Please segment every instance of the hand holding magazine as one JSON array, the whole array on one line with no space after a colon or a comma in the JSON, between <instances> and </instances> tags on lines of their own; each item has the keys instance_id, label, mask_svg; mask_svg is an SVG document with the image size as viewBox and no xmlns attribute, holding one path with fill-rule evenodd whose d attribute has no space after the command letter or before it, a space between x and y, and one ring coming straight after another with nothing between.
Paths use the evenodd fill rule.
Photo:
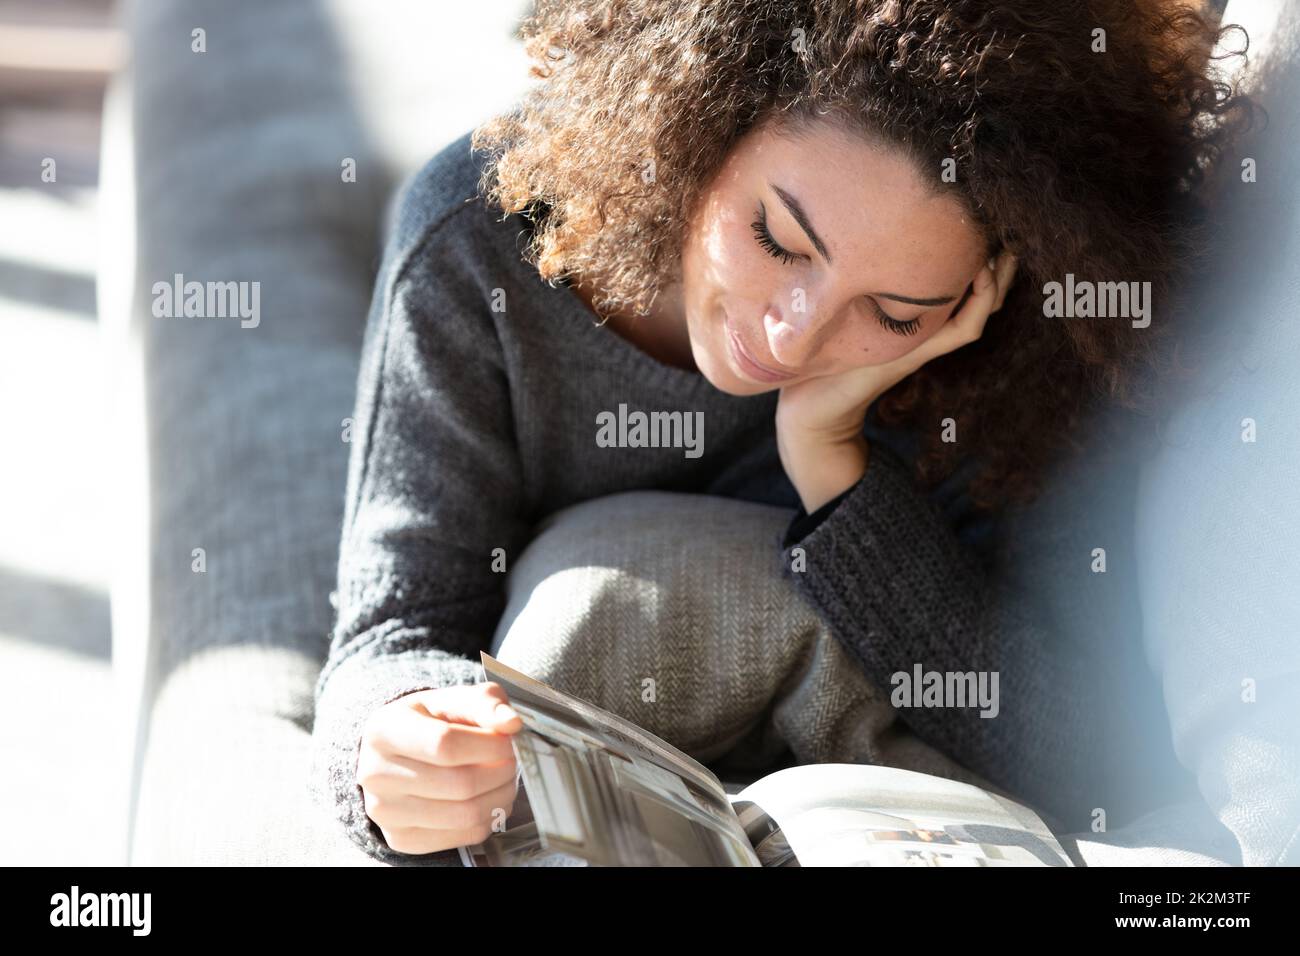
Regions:
<instances>
[{"instance_id":1,"label":"hand holding magazine","mask_svg":"<svg viewBox=\"0 0 1300 956\"><path fill-rule=\"evenodd\" d=\"M855 764L809 764L781 769L731 794L711 771L676 748L618 716L538 682L482 653L485 676L503 687L525 726L512 737L523 785L511 817L483 843L459 849L466 866L896 866L1071 866L1070 860L1040 818L1024 806L968 784L896 768Z\"/></svg>"}]
</instances>

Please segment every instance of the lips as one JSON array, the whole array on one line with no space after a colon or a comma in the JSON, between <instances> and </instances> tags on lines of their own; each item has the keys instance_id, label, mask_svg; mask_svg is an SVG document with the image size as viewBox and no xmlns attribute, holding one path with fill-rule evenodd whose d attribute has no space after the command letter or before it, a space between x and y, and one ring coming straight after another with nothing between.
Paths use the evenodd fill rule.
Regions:
<instances>
[{"instance_id":1,"label":"lips","mask_svg":"<svg viewBox=\"0 0 1300 956\"><path fill-rule=\"evenodd\" d=\"M787 381L796 377L794 373L776 371L758 362L746 351L742 342L730 325L728 318L724 316L724 327L733 364L739 367L746 376L759 381L767 383Z\"/></svg>"}]
</instances>

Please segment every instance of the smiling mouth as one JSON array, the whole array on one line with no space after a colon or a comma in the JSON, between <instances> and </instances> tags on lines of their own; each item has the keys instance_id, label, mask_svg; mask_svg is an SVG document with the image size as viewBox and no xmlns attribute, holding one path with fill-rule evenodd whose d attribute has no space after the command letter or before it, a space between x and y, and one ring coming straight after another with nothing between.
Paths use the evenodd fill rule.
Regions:
<instances>
[{"instance_id":1,"label":"smiling mouth","mask_svg":"<svg viewBox=\"0 0 1300 956\"><path fill-rule=\"evenodd\" d=\"M724 314L724 328L733 365L739 368L745 376L758 381L767 383L787 381L798 376L794 373L784 372L773 369L757 361L744 347L739 337L730 325L729 318Z\"/></svg>"}]
</instances>

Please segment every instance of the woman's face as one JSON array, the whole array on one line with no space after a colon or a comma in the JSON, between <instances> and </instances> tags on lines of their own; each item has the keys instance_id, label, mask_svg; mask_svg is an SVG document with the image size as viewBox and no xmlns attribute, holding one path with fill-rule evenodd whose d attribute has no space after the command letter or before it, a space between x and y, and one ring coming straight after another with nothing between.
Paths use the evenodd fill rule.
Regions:
<instances>
[{"instance_id":1,"label":"woman's face","mask_svg":"<svg viewBox=\"0 0 1300 956\"><path fill-rule=\"evenodd\" d=\"M825 122L796 140L761 127L741 138L699 201L683 244L680 293L695 364L714 386L733 395L754 395L807 379L889 362L911 351L937 332L955 311L988 255L983 238L955 199L933 192L940 170L928 181L901 152L862 141Z\"/></svg>"}]
</instances>

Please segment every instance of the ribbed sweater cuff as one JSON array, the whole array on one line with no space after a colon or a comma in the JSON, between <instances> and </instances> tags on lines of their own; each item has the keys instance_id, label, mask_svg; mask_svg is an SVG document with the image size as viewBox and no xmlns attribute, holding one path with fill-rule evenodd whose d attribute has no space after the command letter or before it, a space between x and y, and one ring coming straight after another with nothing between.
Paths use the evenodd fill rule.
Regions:
<instances>
[{"instance_id":1,"label":"ribbed sweater cuff","mask_svg":"<svg viewBox=\"0 0 1300 956\"><path fill-rule=\"evenodd\" d=\"M970 665L971 659L982 656L969 644L982 610L976 600L983 580L978 568L966 555L935 505L917 488L908 464L890 448L877 442L871 446L867 468L857 483L809 517L792 521L783 541L785 575L829 617L828 623L842 635L857 635L869 630L889 639L889 645L854 648L876 677L886 679L899 660ZM789 549L798 546L805 551L806 572L796 571Z\"/></svg>"},{"instance_id":2,"label":"ribbed sweater cuff","mask_svg":"<svg viewBox=\"0 0 1300 956\"><path fill-rule=\"evenodd\" d=\"M419 649L388 654L368 652L353 654L332 670L318 688L312 742L311 789L315 802L338 816L350 838L372 857L394 865L460 865L459 854L455 849L420 855L400 853L389 848L378 826L366 814L363 791L356 781L361 739L366 721L376 709L411 692L479 682L482 664L444 651Z\"/></svg>"}]
</instances>

